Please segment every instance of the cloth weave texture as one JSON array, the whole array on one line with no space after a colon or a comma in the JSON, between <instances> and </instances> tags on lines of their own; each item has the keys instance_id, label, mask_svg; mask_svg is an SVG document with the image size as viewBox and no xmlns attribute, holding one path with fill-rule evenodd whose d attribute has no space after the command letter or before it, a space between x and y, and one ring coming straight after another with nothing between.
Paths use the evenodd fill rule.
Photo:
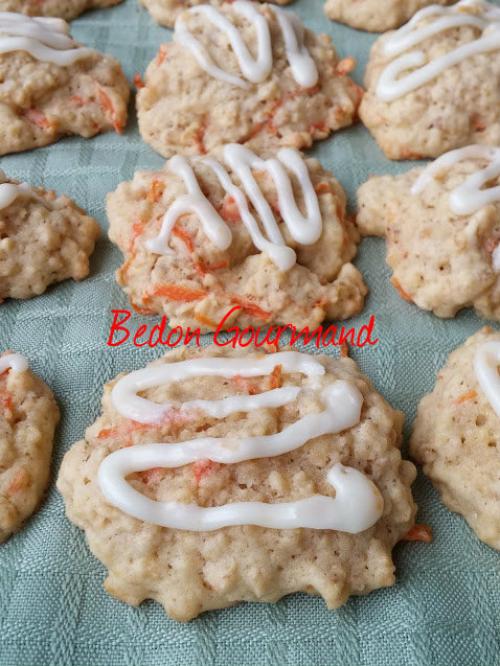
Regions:
<instances>
[{"instance_id":1,"label":"cloth weave texture","mask_svg":"<svg viewBox=\"0 0 500 666\"><path fill-rule=\"evenodd\" d=\"M169 620L159 605L149 602L136 609L110 598L101 587L106 571L86 547L84 535L65 519L63 503L53 483L63 455L98 415L103 384L121 371L142 367L163 350L137 349L129 345L110 350L106 345L113 308L128 308L128 302L113 277L122 260L119 252L106 238L105 195L140 168L157 168L164 161L141 141L133 114L124 136L108 134L89 140L70 138L44 149L4 158L0 165L9 176L68 194L100 222L104 234L91 261L91 276L79 285L68 281L29 301L10 301L0 306L0 349L14 349L28 356L31 366L53 388L63 414L56 440L51 483L45 503L23 529L0 548L0 665L157 666L225 665L274 666L352 665L377 666L500 666L500 555L477 540L462 518L446 510L430 483L420 474L413 491L419 506L418 521L432 524L435 538L432 544L406 543L395 548L398 579L395 587L352 599L339 611L329 612L321 599L296 594L274 605L247 604L208 614L185 625ZM448 353L484 324L471 312L463 312L455 320L443 321L401 300L389 283L390 272L385 264L385 242L376 238L363 241L356 262L371 290L363 313L348 323L359 326L376 313L377 347L353 351L353 356L386 398L406 414L406 437L420 397L431 389ZM116 8L89 13L72 23L72 32L79 41L119 58L130 80L136 72L143 72L162 41L171 40L171 32L157 26L135 0L127 0ZM320 144L312 152L340 179L353 205L356 188L372 174L401 173L413 164L388 162L365 129L358 125ZM312 29L330 34L340 54L357 57L356 78L360 83L373 36L332 23L323 14L323 0L297 0L292 6Z\"/></svg>"}]
</instances>

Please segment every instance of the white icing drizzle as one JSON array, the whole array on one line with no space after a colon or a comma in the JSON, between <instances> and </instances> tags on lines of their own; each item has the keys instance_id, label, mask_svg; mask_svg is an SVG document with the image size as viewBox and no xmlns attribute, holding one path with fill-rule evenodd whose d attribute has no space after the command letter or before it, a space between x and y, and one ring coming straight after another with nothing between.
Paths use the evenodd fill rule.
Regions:
<instances>
[{"instance_id":1,"label":"white icing drizzle","mask_svg":"<svg viewBox=\"0 0 500 666\"><path fill-rule=\"evenodd\" d=\"M40 61L49 62L61 66L67 66L71 64L93 52L91 49L79 46L69 35L69 26L64 20L55 18L37 17L31 17L16 13L6 12L0 12L0 53L7 53L15 51L25 51Z\"/></svg>"},{"instance_id":2,"label":"white icing drizzle","mask_svg":"<svg viewBox=\"0 0 500 666\"><path fill-rule=\"evenodd\" d=\"M485 168L479 169L467 177L462 184L451 191L449 199L450 210L457 215L469 215L476 212L488 204L500 201L500 186L482 188L490 182L500 177L500 148L477 145L473 145L448 152L426 166L412 187L412 195L419 195L426 187L455 165L466 160L480 160L488 164Z\"/></svg>"},{"instance_id":3,"label":"white icing drizzle","mask_svg":"<svg viewBox=\"0 0 500 666\"><path fill-rule=\"evenodd\" d=\"M265 80L272 71L273 59L271 37L268 21L253 3L245 0L238 0L231 5L235 11L251 23L256 33L256 47L257 57L253 57L242 37L240 30L219 10L206 4L187 10L193 14L198 14L204 17L228 38L244 79L230 73L219 67L201 43L189 30L182 15L177 20L175 26L174 40L189 49L201 67L213 77L238 87L247 88L249 83L259 83ZM297 16L277 8L273 8L283 36L286 55L294 78L300 86L309 88L315 86L318 80L318 71L316 65L304 43L304 27Z\"/></svg>"},{"instance_id":4,"label":"white icing drizzle","mask_svg":"<svg viewBox=\"0 0 500 666\"><path fill-rule=\"evenodd\" d=\"M26 359L21 355L17 353L11 353L0 356L0 374L2 374L5 370L10 369L17 373L23 372L28 369L28 363Z\"/></svg>"},{"instance_id":5,"label":"white icing drizzle","mask_svg":"<svg viewBox=\"0 0 500 666\"><path fill-rule=\"evenodd\" d=\"M36 195L27 183L2 183L0 186L0 211L11 205L21 194L30 195Z\"/></svg>"},{"instance_id":6,"label":"white icing drizzle","mask_svg":"<svg viewBox=\"0 0 500 666\"><path fill-rule=\"evenodd\" d=\"M238 144L228 144L223 151L224 161L241 181L243 190L234 184L224 166L213 158L203 158L200 162L212 169L226 193L233 198L241 218L257 248L268 255L281 270L287 271L296 263L295 251L286 245L272 209L260 189L251 170L266 171L273 179L278 196L278 205L281 216L293 239L301 245L311 245L320 238L322 231L322 219L317 195L312 184L306 163L298 151L288 148L280 150L275 158L263 160L248 149ZM177 156L168 161L168 170L181 176L189 193L177 199L164 215L159 235L145 244L151 251L162 254L174 253L167 245L172 229L181 215L192 212L199 217L205 233L218 249L225 250L231 245L232 235L230 229L203 193L193 170L187 159ZM294 174L301 188L307 214L303 216L297 205L287 168ZM260 219L266 236L262 232L257 221L249 208L249 199Z\"/></svg>"},{"instance_id":7,"label":"white icing drizzle","mask_svg":"<svg viewBox=\"0 0 500 666\"><path fill-rule=\"evenodd\" d=\"M134 489L125 479L129 474L157 467L174 468L202 460L209 460L223 464L232 464L263 457L274 457L296 450L313 438L341 432L359 423L363 399L358 389L349 382L339 380L321 389L320 395L325 409L320 413L308 414L276 434L250 437L204 437L175 444L158 443L129 447L115 451L104 459L99 468L98 480L102 493L111 504L137 519L170 528L198 531L214 530L229 526L248 524L277 529L296 528L331 529L357 533L373 526L383 513L383 499L375 485L358 470L338 464L331 467L327 474L327 480L336 490L335 498L317 495L298 501L274 504L258 502L241 502L210 508L176 502L160 502L149 499ZM318 390L317 379L325 373L324 367L310 356L296 352L283 352L256 359L205 358L149 367L122 378L112 390L112 402L120 413L147 423L158 422L173 403L156 404L137 396L137 392L162 384L199 376L252 377L270 374L276 365L281 365L285 372L305 374L308 378L305 389L291 387L273 390L254 396L237 396L215 401L201 400L184 403L183 409L200 409L212 416L221 417L241 411L287 404L297 399L303 390Z\"/></svg>"},{"instance_id":8,"label":"white icing drizzle","mask_svg":"<svg viewBox=\"0 0 500 666\"><path fill-rule=\"evenodd\" d=\"M376 94L383 101L390 102L427 83L438 76L446 69L453 66L474 55L500 49L500 9L482 0L463 0L450 7L443 7L436 5L425 8L416 13L408 23L394 33L384 42L384 55L397 58L388 64L382 72L377 83ZM420 50L410 50L430 37L444 31L461 26L471 26L481 30L481 35L472 41L462 45L445 54L427 62L425 53ZM421 21L435 18L431 22L420 25Z\"/></svg>"},{"instance_id":9,"label":"white icing drizzle","mask_svg":"<svg viewBox=\"0 0 500 666\"><path fill-rule=\"evenodd\" d=\"M500 342L494 341L489 341L481 345L476 352L474 360L474 366L476 377L481 388L497 415L500 417L500 377L498 371L498 367L500 364Z\"/></svg>"}]
</instances>

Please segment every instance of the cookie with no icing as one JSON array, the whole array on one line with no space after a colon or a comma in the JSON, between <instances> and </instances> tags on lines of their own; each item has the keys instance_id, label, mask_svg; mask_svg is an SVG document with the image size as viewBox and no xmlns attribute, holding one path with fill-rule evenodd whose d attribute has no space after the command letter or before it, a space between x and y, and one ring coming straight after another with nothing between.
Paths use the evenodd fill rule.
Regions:
<instances>
[{"instance_id":1,"label":"cookie with no icing","mask_svg":"<svg viewBox=\"0 0 500 666\"><path fill-rule=\"evenodd\" d=\"M500 383L498 375L498 367L500 360L500 333L486 327L471 337L450 355L445 366L439 373L433 391L421 400L413 429L410 445L411 454L438 489L445 504L452 510L462 515L480 539L492 547L500 550L500 523L498 479L500 475L499 442L498 433L500 418Z\"/></svg>"},{"instance_id":2,"label":"cookie with no icing","mask_svg":"<svg viewBox=\"0 0 500 666\"><path fill-rule=\"evenodd\" d=\"M120 376L105 386L101 415L64 457L58 481L69 519L85 531L89 547L108 569L105 590L133 606L150 597L161 603L172 618L186 621L207 610L230 606L239 601L274 602L285 595L300 591L323 596L329 608L336 608L353 596L395 583L391 550L413 525L415 513L410 487L416 473L413 464L402 460L400 450L403 415L390 407L349 358L336 359L290 352L244 354L212 347L198 350L184 347L133 373Z\"/></svg>"},{"instance_id":3,"label":"cookie with no icing","mask_svg":"<svg viewBox=\"0 0 500 666\"><path fill-rule=\"evenodd\" d=\"M447 151L473 143L500 145L500 88L494 83L500 79L500 7L478 0L462 0L451 7L430 6L419 11L409 22L397 31L384 34L373 45L365 77L366 91L360 109L360 117L389 159L412 159L438 156Z\"/></svg>"},{"instance_id":4,"label":"cookie with no icing","mask_svg":"<svg viewBox=\"0 0 500 666\"><path fill-rule=\"evenodd\" d=\"M383 32L398 27L409 19L421 8L434 4L446 5L451 4L454 0L355 0L327 0L325 4L325 13L330 19L344 23L354 28L374 32Z\"/></svg>"},{"instance_id":5,"label":"cookie with no icing","mask_svg":"<svg viewBox=\"0 0 500 666\"><path fill-rule=\"evenodd\" d=\"M57 196L55 192L32 187L9 179L0 171L0 303L7 298L29 298L43 293L49 285L71 278L79 281L89 274L89 260L100 232L98 223L82 211L72 200L65 196Z\"/></svg>"},{"instance_id":6,"label":"cookie with no icing","mask_svg":"<svg viewBox=\"0 0 500 666\"><path fill-rule=\"evenodd\" d=\"M333 131L352 124L355 119L362 91L347 75L355 65L353 58L339 59L328 35L317 35L306 29L295 14L271 5L239 1L218 7L201 5L184 12L177 18L173 42L164 44L147 69L144 83L137 95L139 129L144 140L163 156L169 157L175 154L204 154L223 144L235 142L262 149L290 146L298 149L309 146L316 140L325 138Z\"/></svg>"},{"instance_id":7,"label":"cookie with no icing","mask_svg":"<svg viewBox=\"0 0 500 666\"><path fill-rule=\"evenodd\" d=\"M117 280L127 293L135 309L143 313L167 314L172 326L180 324L213 331L232 310L223 327L278 323L315 327L325 319L344 319L362 310L366 289L361 275L351 262L356 252L359 232L345 214L345 194L336 179L314 159L306 158L293 149L283 149L265 159L239 144L232 144L202 159L174 157L158 172L138 172L132 181L123 183L107 198L107 212L110 223L109 237L123 251L125 262L117 273Z\"/></svg>"},{"instance_id":8,"label":"cookie with no icing","mask_svg":"<svg viewBox=\"0 0 500 666\"><path fill-rule=\"evenodd\" d=\"M392 282L403 298L441 317L453 317L460 309L471 306L483 317L500 321L500 255L498 247L500 240L500 149L477 145L449 152L424 168L417 168L398 176L373 177L359 189L357 224L362 235L385 236L387 243L387 261L393 272Z\"/></svg>"},{"instance_id":9,"label":"cookie with no icing","mask_svg":"<svg viewBox=\"0 0 500 666\"><path fill-rule=\"evenodd\" d=\"M47 486L55 427L59 419L59 411L52 392L40 378L30 371L26 360L18 354L7 352L0 356L0 544L4 541L22 525L38 506Z\"/></svg>"},{"instance_id":10,"label":"cookie with no icing","mask_svg":"<svg viewBox=\"0 0 500 666\"><path fill-rule=\"evenodd\" d=\"M121 2L123 0L0 0L0 11L5 12L17 12L32 16L58 17L67 20L75 18L82 13L89 10L110 7Z\"/></svg>"},{"instance_id":11,"label":"cookie with no icing","mask_svg":"<svg viewBox=\"0 0 500 666\"><path fill-rule=\"evenodd\" d=\"M226 0L211 0L207 3L202 0L139 0L148 10L156 21L160 24L169 27L173 27L176 19L186 8L196 6L202 4L210 4L216 6L221 6ZM269 0L279 5L284 5L294 0Z\"/></svg>"},{"instance_id":12,"label":"cookie with no icing","mask_svg":"<svg viewBox=\"0 0 500 666\"><path fill-rule=\"evenodd\" d=\"M38 17L34 18L15 13L0 13L0 79L2 83L0 93L0 156L50 144L65 135L77 135L88 138L105 131L114 130L121 132L126 124L129 86L120 65L114 58L80 45L70 37L68 24L60 18Z\"/></svg>"}]
</instances>

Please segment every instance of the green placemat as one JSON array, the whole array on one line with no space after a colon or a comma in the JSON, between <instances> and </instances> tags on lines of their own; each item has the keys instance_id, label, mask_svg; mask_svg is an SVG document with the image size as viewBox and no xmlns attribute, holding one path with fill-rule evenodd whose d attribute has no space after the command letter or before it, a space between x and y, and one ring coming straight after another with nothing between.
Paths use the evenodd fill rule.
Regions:
<instances>
[{"instance_id":1,"label":"green placemat","mask_svg":"<svg viewBox=\"0 0 500 666\"><path fill-rule=\"evenodd\" d=\"M420 475L413 489L420 508L419 520L433 525L435 537L433 544L402 544L395 549L399 582L392 588L354 599L336 613L327 611L322 600L297 594L274 605L248 604L208 614L184 626L167 619L160 606L149 601L136 610L109 597L101 587L106 572L87 550L83 534L64 518L63 503L52 482L46 502L24 529L0 548L0 666L121 665L188 666L192 664L299 666L325 665L488 666L500 665L500 555L478 541L462 519L446 510L428 481ZM105 346L113 309L128 305L113 276L121 255L103 236L93 257L91 277L80 284L66 282L27 302L9 302L0 306L0 348L14 348L29 357L32 367L53 387L63 413L56 441L53 471L54 478L64 453L98 414L103 383L121 371L140 367L161 351L122 347L112 350ZM364 240L356 263L365 276L371 291L363 313L351 322L361 326L375 312L379 346L354 352L354 357L392 404L406 413L408 431L421 395L430 390L449 351L480 327L482 322L470 312L461 313L455 320L442 321L400 300L388 283L384 241ZM133 117L124 136L107 134L92 140L68 139L47 148L2 159L0 166L11 176L69 194L107 229L104 204L105 194L139 168L157 168L163 160L141 141ZM116 8L88 14L73 23L73 33L80 41L119 58L129 78L146 68L161 42L170 39L170 32L155 25L136 0L127 0ZM372 173L398 173L412 166L386 161L366 130L359 126L342 132L313 151L334 172L353 199L357 187ZM297 0L294 6L311 29L330 33L340 53L358 58L357 78L360 82L373 37L330 22L322 15L323 0Z\"/></svg>"}]
</instances>

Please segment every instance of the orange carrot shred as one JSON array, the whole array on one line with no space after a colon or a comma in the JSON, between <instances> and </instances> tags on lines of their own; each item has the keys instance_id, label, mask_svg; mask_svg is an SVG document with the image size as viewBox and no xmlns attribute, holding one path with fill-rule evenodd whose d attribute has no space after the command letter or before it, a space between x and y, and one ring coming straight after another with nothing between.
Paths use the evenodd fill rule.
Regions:
<instances>
[{"instance_id":1,"label":"orange carrot shred","mask_svg":"<svg viewBox=\"0 0 500 666\"><path fill-rule=\"evenodd\" d=\"M113 127L117 133L122 133L124 128L123 123L117 116L117 114L111 99L104 89L98 86L98 100L100 105L103 109L110 117Z\"/></svg>"},{"instance_id":2,"label":"orange carrot shred","mask_svg":"<svg viewBox=\"0 0 500 666\"><path fill-rule=\"evenodd\" d=\"M192 464L193 471L197 484L199 484L202 478L215 471L220 465L217 463L210 460L201 460Z\"/></svg>"},{"instance_id":3,"label":"orange carrot shred","mask_svg":"<svg viewBox=\"0 0 500 666\"><path fill-rule=\"evenodd\" d=\"M193 289L173 284L161 284L154 287L149 296L157 296L164 297L170 300L182 302L189 302L201 299L206 296L206 291L199 289Z\"/></svg>"},{"instance_id":4,"label":"orange carrot shred","mask_svg":"<svg viewBox=\"0 0 500 666\"><path fill-rule=\"evenodd\" d=\"M280 388L282 385L282 367L280 364L275 366L270 376L270 388L273 389Z\"/></svg>"},{"instance_id":5,"label":"orange carrot shred","mask_svg":"<svg viewBox=\"0 0 500 666\"><path fill-rule=\"evenodd\" d=\"M460 395L454 400L454 404L457 405L463 404L463 403L476 398L478 393L474 390L472 389Z\"/></svg>"},{"instance_id":6,"label":"orange carrot shred","mask_svg":"<svg viewBox=\"0 0 500 666\"><path fill-rule=\"evenodd\" d=\"M139 90L146 86L145 85L145 84L140 73L136 72L133 78L133 80L134 84L137 90Z\"/></svg>"},{"instance_id":7,"label":"orange carrot shred","mask_svg":"<svg viewBox=\"0 0 500 666\"><path fill-rule=\"evenodd\" d=\"M28 109L23 115L31 122L38 127L42 129L47 129L51 127L51 124L47 117L40 111L36 109Z\"/></svg>"},{"instance_id":8,"label":"orange carrot shred","mask_svg":"<svg viewBox=\"0 0 500 666\"><path fill-rule=\"evenodd\" d=\"M182 240L186 247L189 253L193 253L194 249L194 245L193 240L191 236L188 231L178 225L175 225L172 230L172 235Z\"/></svg>"},{"instance_id":9,"label":"orange carrot shred","mask_svg":"<svg viewBox=\"0 0 500 666\"><path fill-rule=\"evenodd\" d=\"M166 44L162 44L159 49L156 59L156 63L159 67L166 60L167 54L167 46Z\"/></svg>"},{"instance_id":10,"label":"orange carrot shred","mask_svg":"<svg viewBox=\"0 0 500 666\"><path fill-rule=\"evenodd\" d=\"M161 198L163 194L165 188L165 184L161 180L154 178L152 182L149 190L147 195L147 199L149 203L157 203Z\"/></svg>"},{"instance_id":11,"label":"orange carrot shred","mask_svg":"<svg viewBox=\"0 0 500 666\"><path fill-rule=\"evenodd\" d=\"M425 543L431 543L433 539L432 529L430 526L423 524L415 524L403 538L403 540L408 541L419 541Z\"/></svg>"},{"instance_id":12,"label":"orange carrot shred","mask_svg":"<svg viewBox=\"0 0 500 666\"><path fill-rule=\"evenodd\" d=\"M413 300L411 296L408 292L406 292L397 279L393 276L392 276L390 281L397 291L401 297L402 298L407 301L410 302Z\"/></svg>"},{"instance_id":13,"label":"orange carrot shred","mask_svg":"<svg viewBox=\"0 0 500 666\"><path fill-rule=\"evenodd\" d=\"M256 304L246 299L240 297L236 295L231 295L231 303L238 305L248 314L262 320L267 320L272 317L272 313L266 311L261 308Z\"/></svg>"},{"instance_id":14,"label":"orange carrot shred","mask_svg":"<svg viewBox=\"0 0 500 666\"><path fill-rule=\"evenodd\" d=\"M215 330L217 328L218 324L208 317L200 313L195 313L194 317L202 325Z\"/></svg>"},{"instance_id":15,"label":"orange carrot shred","mask_svg":"<svg viewBox=\"0 0 500 666\"><path fill-rule=\"evenodd\" d=\"M30 476L28 472L25 468L21 468L15 475L9 485L7 489L7 494L12 495L28 487L30 480Z\"/></svg>"}]
</instances>

